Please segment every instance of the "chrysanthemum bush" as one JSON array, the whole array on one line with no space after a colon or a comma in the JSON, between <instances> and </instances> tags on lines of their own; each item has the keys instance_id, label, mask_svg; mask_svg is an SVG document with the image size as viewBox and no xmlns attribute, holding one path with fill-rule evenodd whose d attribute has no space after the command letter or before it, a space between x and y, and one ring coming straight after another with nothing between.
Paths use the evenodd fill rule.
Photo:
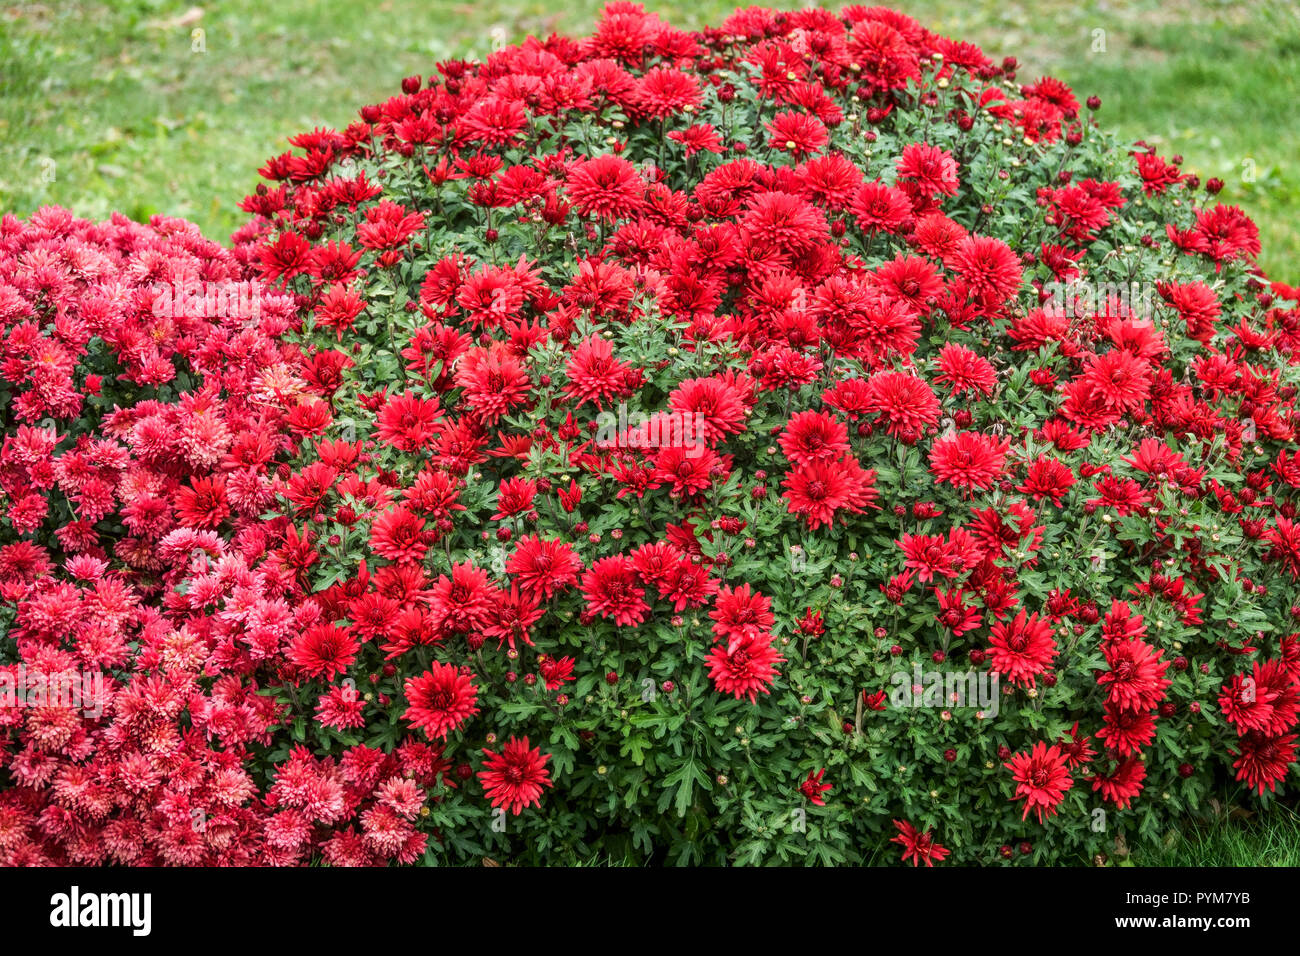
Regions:
<instances>
[{"instance_id":1,"label":"chrysanthemum bush","mask_svg":"<svg viewBox=\"0 0 1300 956\"><path fill-rule=\"evenodd\" d=\"M1297 384L1298 292L1259 274L1255 225L1169 158L1115 142L1062 82L1035 80L887 9L739 11L718 28L688 34L621 2L583 39L530 40L479 63L445 62L342 131L314 129L269 163L229 251L173 220L89 225L55 209L0 227L6 437L0 457L7 673L28 683L1 708L0 854L6 863L445 863L1084 862L1151 838L1219 793L1266 808L1293 775L1300 676ZM93 701L32 700L30 684L62 672L105 675ZM254 282L240 309L175 309L176 289Z\"/></svg>"}]
</instances>

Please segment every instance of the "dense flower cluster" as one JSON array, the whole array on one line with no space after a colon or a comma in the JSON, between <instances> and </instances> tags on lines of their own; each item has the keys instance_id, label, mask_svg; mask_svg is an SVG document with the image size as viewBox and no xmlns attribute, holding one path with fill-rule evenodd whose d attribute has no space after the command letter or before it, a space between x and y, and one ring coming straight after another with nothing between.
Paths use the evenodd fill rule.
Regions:
<instances>
[{"instance_id":1,"label":"dense flower cluster","mask_svg":"<svg viewBox=\"0 0 1300 956\"><path fill-rule=\"evenodd\" d=\"M1255 225L1145 144L1119 149L1058 80L1017 83L1016 68L884 8L739 11L718 28L688 34L620 1L585 39L533 39L476 63L446 62L343 130L313 129L268 163L229 251L173 220L91 226L55 209L0 226L0 317L7 430L0 456L7 670L17 677L102 672L93 704L0 704L0 856L5 862L240 863L638 859L672 862L1081 861L1157 831L1224 785L1266 802L1292 771L1300 707L1300 608L1288 600L1300 575L1299 292L1259 274ZM174 308L188 284L250 284L241 309Z\"/></svg>"},{"instance_id":2,"label":"dense flower cluster","mask_svg":"<svg viewBox=\"0 0 1300 956\"><path fill-rule=\"evenodd\" d=\"M274 532L259 517L275 500L271 461L287 448L275 381L298 362L297 350L276 340L295 318L292 298L268 293L257 302L259 321L204 317L154 305L176 285L240 281L239 260L185 222L159 219L147 228L119 217L100 226L77 220L64 210L46 208L24 223L7 216L0 223L0 284L8 429L0 449L0 484L6 512L0 571L7 627L0 701L6 787L0 798L0 845L6 862L165 863L249 862L261 858L262 820L251 804L259 789L247 761L251 749L269 742L281 710L250 676L260 661L279 658L283 639L298 625L281 581L262 564Z\"/></svg>"}]
</instances>

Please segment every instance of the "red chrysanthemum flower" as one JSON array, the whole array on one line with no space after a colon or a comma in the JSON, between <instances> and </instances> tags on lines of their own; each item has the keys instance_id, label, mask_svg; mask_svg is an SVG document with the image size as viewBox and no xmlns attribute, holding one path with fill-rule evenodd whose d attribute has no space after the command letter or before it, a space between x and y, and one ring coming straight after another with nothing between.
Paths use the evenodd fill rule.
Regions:
<instances>
[{"instance_id":1,"label":"red chrysanthemum flower","mask_svg":"<svg viewBox=\"0 0 1300 956\"><path fill-rule=\"evenodd\" d=\"M776 665L785 660L772 645L772 638L766 634L744 638L729 648L718 645L706 659L709 675L718 691L734 695L738 699L746 696L753 705L759 693L767 694L777 675Z\"/></svg>"},{"instance_id":2,"label":"red chrysanthemum flower","mask_svg":"<svg viewBox=\"0 0 1300 956\"><path fill-rule=\"evenodd\" d=\"M175 502L178 518L185 527L216 529L230 515L231 511L226 495L226 481L220 474L193 478L190 487L180 487L175 494Z\"/></svg>"},{"instance_id":3,"label":"red chrysanthemum flower","mask_svg":"<svg viewBox=\"0 0 1300 956\"><path fill-rule=\"evenodd\" d=\"M824 212L800 196L782 192L765 192L752 199L740 225L757 245L795 255L805 254L829 238L829 229Z\"/></svg>"},{"instance_id":4,"label":"red chrysanthemum flower","mask_svg":"<svg viewBox=\"0 0 1300 956\"><path fill-rule=\"evenodd\" d=\"M1237 207L1219 204L1209 209L1197 209L1195 231L1204 244L1204 251L1217 262L1227 261L1237 258L1254 258L1261 250L1258 229L1254 222Z\"/></svg>"},{"instance_id":5,"label":"red chrysanthemum flower","mask_svg":"<svg viewBox=\"0 0 1300 956\"><path fill-rule=\"evenodd\" d=\"M350 685L332 687L318 699L315 718L323 726L340 730L354 729L365 726L364 708L365 701L356 688Z\"/></svg>"},{"instance_id":6,"label":"red chrysanthemum flower","mask_svg":"<svg viewBox=\"0 0 1300 956\"><path fill-rule=\"evenodd\" d=\"M702 493L711 486L716 478L725 479L728 470L724 460L719 458L711 449L674 447L660 449L654 456L654 479L669 488L670 494L676 497L692 498Z\"/></svg>"},{"instance_id":7,"label":"red chrysanthemum flower","mask_svg":"<svg viewBox=\"0 0 1300 956\"><path fill-rule=\"evenodd\" d=\"M1068 466L1056 459L1045 456L1041 456L1028 465L1025 479L1016 489L1031 496L1036 502L1049 497L1055 506L1061 507L1064 494L1075 484L1075 476Z\"/></svg>"},{"instance_id":8,"label":"red chrysanthemum flower","mask_svg":"<svg viewBox=\"0 0 1300 956\"><path fill-rule=\"evenodd\" d=\"M1294 521L1284 516L1279 516L1274 527L1263 530L1263 539L1271 545L1271 549L1266 556L1266 560L1280 562L1293 579L1300 579L1300 521Z\"/></svg>"},{"instance_id":9,"label":"red chrysanthemum flower","mask_svg":"<svg viewBox=\"0 0 1300 956\"><path fill-rule=\"evenodd\" d=\"M370 542L371 550L376 554L391 561L402 562L418 562L423 560L430 544L437 537L426 532L424 519L403 507L398 506L379 515L372 524Z\"/></svg>"},{"instance_id":10,"label":"red chrysanthemum flower","mask_svg":"<svg viewBox=\"0 0 1300 956\"><path fill-rule=\"evenodd\" d=\"M527 737L511 738L506 742L501 753L485 749L484 768L477 775L493 807L507 809L514 815L519 815L524 808L539 805L543 788L553 785L545 765L552 755L540 753L540 749L531 747Z\"/></svg>"},{"instance_id":11,"label":"red chrysanthemum flower","mask_svg":"<svg viewBox=\"0 0 1300 956\"><path fill-rule=\"evenodd\" d=\"M1268 660L1254 663L1250 674L1235 674L1228 685L1224 686L1218 701L1225 720L1234 725L1239 735L1255 731L1267 736L1275 736L1293 728L1300 710L1300 695L1290 673L1281 661Z\"/></svg>"},{"instance_id":12,"label":"red chrysanthemum flower","mask_svg":"<svg viewBox=\"0 0 1300 956\"><path fill-rule=\"evenodd\" d=\"M1249 731L1238 740L1239 751L1228 751L1234 759L1233 766L1237 773L1236 779L1245 782L1262 795L1265 788L1274 791L1277 783L1284 780L1296 758L1296 734L1269 736L1256 731Z\"/></svg>"},{"instance_id":13,"label":"red chrysanthemum flower","mask_svg":"<svg viewBox=\"0 0 1300 956\"><path fill-rule=\"evenodd\" d=\"M1118 479L1111 475L1107 476L1094 484L1094 489L1100 493L1100 497L1087 500L1086 505L1095 508L1113 508L1121 516L1143 512L1152 499L1151 495L1139 484L1131 479Z\"/></svg>"},{"instance_id":14,"label":"red chrysanthemum flower","mask_svg":"<svg viewBox=\"0 0 1300 956\"><path fill-rule=\"evenodd\" d=\"M902 231L912 218L912 206L906 194L900 190L873 180L862 185L853 199L850 209L859 228L869 234L881 232L892 234Z\"/></svg>"},{"instance_id":15,"label":"red chrysanthemum flower","mask_svg":"<svg viewBox=\"0 0 1300 956\"><path fill-rule=\"evenodd\" d=\"M583 575L581 587L587 602L587 613L613 620L618 626L635 626L641 623L649 609L649 605L644 601L644 591L632 560L624 555L615 555L595 560Z\"/></svg>"},{"instance_id":16,"label":"red chrysanthemum flower","mask_svg":"<svg viewBox=\"0 0 1300 956\"><path fill-rule=\"evenodd\" d=\"M771 600L751 588L748 583L735 588L722 588L715 600L715 606L708 616L715 622L712 628L716 640L726 640L729 653L742 641L768 634L775 620L771 610Z\"/></svg>"},{"instance_id":17,"label":"red chrysanthemum flower","mask_svg":"<svg viewBox=\"0 0 1300 956\"><path fill-rule=\"evenodd\" d=\"M1035 686L1036 677L1049 671L1057 652L1050 621L1040 618L1037 613L1029 614L1023 608L1010 622L998 621L992 625L990 641L991 649L991 672L1001 675L1020 686Z\"/></svg>"},{"instance_id":18,"label":"red chrysanthemum flower","mask_svg":"<svg viewBox=\"0 0 1300 956\"><path fill-rule=\"evenodd\" d=\"M923 863L928 867L932 867L934 861L941 861L948 856L949 851L934 840L931 830L920 832L908 821L893 820L893 824L900 832L889 841L901 844L903 848L902 860L906 862L910 859L917 868Z\"/></svg>"},{"instance_id":19,"label":"red chrysanthemum flower","mask_svg":"<svg viewBox=\"0 0 1300 956\"><path fill-rule=\"evenodd\" d=\"M900 180L912 181L927 194L950 196L956 194L959 184L957 163L949 151L924 143L913 143L904 147L896 166Z\"/></svg>"},{"instance_id":20,"label":"red chrysanthemum flower","mask_svg":"<svg viewBox=\"0 0 1300 956\"><path fill-rule=\"evenodd\" d=\"M528 118L521 102L502 96L489 96L476 103L460 120L463 133L470 142L480 142L490 146L500 146L512 142L527 125Z\"/></svg>"},{"instance_id":21,"label":"red chrysanthemum flower","mask_svg":"<svg viewBox=\"0 0 1300 956\"><path fill-rule=\"evenodd\" d=\"M872 18L855 23L848 39L849 54L862 71L862 77L872 86L880 90L903 89L909 80L920 80L919 59L915 48L895 26L910 26L900 22L909 18L901 14L896 15L899 19L892 24L883 19L894 12L883 8L856 8L883 12L882 19Z\"/></svg>"},{"instance_id":22,"label":"red chrysanthemum flower","mask_svg":"<svg viewBox=\"0 0 1300 956\"><path fill-rule=\"evenodd\" d=\"M803 192L816 202L837 210L845 209L855 196L863 181L863 174L853 162L838 152L811 159L800 168L803 175Z\"/></svg>"},{"instance_id":23,"label":"red chrysanthemum flower","mask_svg":"<svg viewBox=\"0 0 1300 956\"><path fill-rule=\"evenodd\" d=\"M799 785L799 791L816 806L825 806L825 799L822 794L831 790L832 786L822 781L826 769L822 768L815 772L809 771L807 778Z\"/></svg>"},{"instance_id":24,"label":"red chrysanthemum flower","mask_svg":"<svg viewBox=\"0 0 1300 956\"><path fill-rule=\"evenodd\" d=\"M929 260L916 256L907 256L900 254L893 259L880 265L871 277L872 285L886 297L904 303L919 314L928 313L944 292L944 286L938 270Z\"/></svg>"},{"instance_id":25,"label":"red chrysanthemum flower","mask_svg":"<svg viewBox=\"0 0 1300 956\"><path fill-rule=\"evenodd\" d=\"M1088 385L1105 405L1124 413L1139 411L1150 396L1151 379L1149 365L1127 350L1123 349L1113 349L1090 360L1080 380Z\"/></svg>"},{"instance_id":26,"label":"red chrysanthemum flower","mask_svg":"<svg viewBox=\"0 0 1300 956\"><path fill-rule=\"evenodd\" d=\"M902 538L896 541L905 558L904 567L916 572L915 578L925 584L934 581L936 574L950 579L957 576L966 568L961 556L949 544L946 538L940 535L914 535L905 531Z\"/></svg>"},{"instance_id":27,"label":"red chrysanthemum flower","mask_svg":"<svg viewBox=\"0 0 1300 956\"><path fill-rule=\"evenodd\" d=\"M528 478L512 477L502 482L497 493L496 512L490 516L490 520L502 520L526 512L532 509L537 490L537 482Z\"/></svg>"},{"instance_id":28,"label":"red chrysanthemum flower","mask_svg":"<svg viewBox=\"0 0 1300 956\"><path fill-rule=\"evenodd\" d=\"M494 425L513 408L528 402L531 383L524 365L502 345L491 348L470 350L459 359L454 376L456 385L463 389L463 397L484 424Z\"/></svg>"},{"instance_id":29,"label":"red chrysanthemum flower","mask_svg":"<svg viewBox=\"0 0 1300 956\"><path fill-rule=\"evenodd\" d=\"M997 381L996 371L988 360L966 347L949 342L940 349L938 360L939 373L935 379L950 386L951 394L957 396L969 391L985 397L991 395L996 387Z\"/></svg>"},{"instance_id":30,"label":"red chrysanthemum flower","mask_svg":"<svg viewBox=\"0 0 1300 956\"><path fill-rule=\"evenodd\" d=\"M1073 786L1073 780L1069 774L1059 745L1048 746L1042 741L1037 742L1030 753L1015 753L1005 765L1012 773L1013 779L1017 785L1013 799L1025 798L1023 818L1033 809L1041 824L1045 813L1049 816L1054 815L1065 794Z\"/></svg>"},{"instance_id":31,"label":"red chrysanthemum flower","mask_svg":"<svg viewBox=\"0 0 1300 956\"><path fill-rule=\"evenodd\" d=\"M433 443L439 433L437 423L442 417L442 411L436 398L423 398L407 392L390 398L378 414L376 421L379 440L402 451L413 451Z\"/></svg>"},{"instance_id":32,"label":"red chrysanthemum flower","mask_svg":"<svg viewBox=\"0 0 1300 956\"><path fill-rule=\"evenodd\" d=\"M1221 311L1218 297L1214 291L1202 282L1192 282L1184 284L1172 282L1157 283L1157 289L1163 299L1175 309L1186 325L1189 336L1206 345L1211 342Z\"/></svg>"},{"instance_id":33,"label":"red chrysanthemum flower","mask_svg":"<svg viewBox=\"0 0 1300 956\"><path fill-rule=\"evenodd\" d=\"M1022 270L1019 258L1002 240L990 237L973 236L961 241L954 253L951 267L967 284L972 294L983 300L985 308L996 309L1017 293L1022 279Z\"/></svg>"},{"instance_id":34,"label":"red chrysanthemum flower","mask_svg":"<svg viewBox=\"0 0 1300 956\"><path fill-rule=\"evenodd\" d=\"M630 216L642 207L645 184L637 174L635 167L627 160L611 154L603 154L592 159L577 161L568 171L566 183L567 192L580 214L596 216L605 221L613 221Z\"/></svg>"},{"instance_id":35,"label":"red chrysanthemum flower","mask_svg":"<svg viewBox=\"0 0 1300 956\"><path fill-rule=\"evenodd\" d=\"M703 426L703 434L695 437L706 444L712 445L730 435L742 432L747 411L743 396L732 383L719 376L704 378L693 378L682 381L669 395L668 404L672 410L682 416L690 416L685 420L693 426L697 421Z\"/></svg>"},{"instance_id":36,"label":"red chrysanthemum flower","mask_svg":"<svg viewBox=\"0 0 1300 956\"><path fill-rule=\"evenodd\" d=\"M693 75L670 67L656 66L644 74L637 82L632 98L637 109L647 116L662 118L700 105L701 95L698 82Z\"/></svg>"},{"instance_id":37,"label":"red chrysanthemum flower","mask_svg":"<svg viewBox=\"0 0 1300 956\"><path fill-rule=\"evenodd\" d=\"M360 647L360 643L349 629L328 623L313 626L294 638L289 647L289 658L303 673L312 678L328 681L345 672L351 666Z\"/></svg>"},{"instance_id":38,"label":"red chrysanthemum flower","mask_svg":"<svg viewBox=\"0 0 1300 956\"><path fill-rule=\"evenodd\" d=\"M868 379L868 389L864 406L865 411L879 413L888 433L911 445L919 440L925 429L939 420L939 400L924 380L914 375L898 372L881 372Z\"/></svg>"},{"instance_id":39,"label":"red chrysanthemum flower","mask_svg":"<svg viewBox=\"0 0 1300 956\"><path fill-rule=\"evenodd\" d=\"M845 458L835 461L816 461L794 467L782 481L788 511L803 518L811 530L831 524L840 508L858 513L868 506L873 507L878 494L874 487L875 471L862 469L855 458Z\"/></svg>"},{"instance_id":40,"label":"red chrysanthemum flower","mask_svg":"<svg viewBox=\"0 0 1300 956\"><path fill-rule=\"evenodd\" d=\"M547 690L558 690L563 684L573 679L575 659L569 656L555 658L548 655L542 655L539 659L539 671Z\"/></svg>"},{"instance_id":41,"label":"red chrysanthemum flower","mask_svg":"<svg viewBox=\"0 0 1300 956\"><path fill-rule=\"evenodd\" d=\"M1096 773L1093 779L1092 789L1101 793L1103 799L1115 803L1118 809L1127 809L1142 790L1146 772L1144 762L1136 755L1119 761L1110 773Z\"/></svg>"},{"instance_id":42,"label":"red chrysanthemum flower","mask_svg":"<svg viewBox=\"0 0 1300 956\"><path fill-rule=\"evenodd\" d=\"M935 441L931 447L930 458L931 471L937 482L946 482L963 489L989 489L1002 474L1006 455L1010 447L1010 442L978 433L963 431Z\"/></svg>"},{"instance_id":43,"label":"red chrysanthemum flower","mask_svg":"<svg viewBox=\"0 0 1300 956\"><path fill-rule=\"evenodd\" d=\"M403 718L432 739L442 739L479 711L476 705L477 690L468 673L457 667L435 661L426 672L405 682L404 691L408 704Z\"/></svg>"},{"instance_id":44,"label":"red chrysanthemum flower","mask_svg":"<svg viewBox=\"0 0 1300 956\"><path fill-rule=\"evenodd\" d=\"M791 153L798 160L821 152L829 142L829 136L825 127L817 118L805 112L787 111L777 114L765 124L770 136L768 143L774 150Z\"/></svg>"},{"instance_id":45,"label":"red chrysanthemum flower","mask_svg":"<svg viewBox=\"0 0 1300 956\"><path fill-rule=\"evenodd\" d=\"M849 450L847 427L828 413L811 411L797 412L789 421L779 439L779 444L788 459L799 465L837 460Z\"/></svg>"},{"instance_id":46,"label":"red chrysanthemum flower","mask_svg":"<svg viewBox=\"0 0 1300 956\"><path fill-rule=\"evenodd\" d=\"M687 559L678 560L657 584L661 596L672 604L675 612L680 612L689 607L701 607L720 589L717 580L710 577L706 568Z\"/></svg>"},{"instance_id":47,"label":"red chrysanthemum flower","mask_svg":"<svg viewBox=\"0 0 1300 956\"><path fill-rule=\"evenodd\" d=\"M523 590L535 593L545 600L574 584L582 567L581 560L571 546L563 541L541 538L535 535L520 538L513 553L506 565L506 569Z\"/></svg>"},{"instance_id":48,"label":"red chrysanthemum flower","mask_svg":"<svg viewBox=\"0 0 1300 956\"><path fill-rule=\"evenodd\" d=\"M607 399L622 392L627 385L630 367L614 358L612 344L602 337L593 335L582 340L574 350L566 368L568 380L564 391L580 405L591 402L599 409Z\"/></svg>"},{"instance_id":49,"label":"red chrysanthemum flower","mask_svg":"<svg viewBox=\"0 0 1300 956\"><path fill-rule=\"evenodd\" d=\"M962 586L945 591L935 588L933 592L939 604L939 612L936 616L936 620L956 637L978 628L982 619L982 614L978 606L967 603L965 599L968 593Z\"/></svg>"},{"instance_id":50,"label":"red chrysanthemum flower","mask_svg":"<svg viewBox=\"0 0 1300 956\"><path fill-rule=\"evenodd\" d=\"M518 643L533 646L532 628L544 613L540 606L540 598L536 592L522 592L517 584L513 584L509 590L499 594L496 605L488 622L483 629L484 638L495 638L500 646L507 642L512 650Z\"/></svg>"},{"instance_id":51,"label":"red chrysanthemum flower","mask_svg":"<svg viewBox=\"0 0 1300 956\"><path fill-rule=\"evenodd\" d=\"M486 571L475 566L469 562L453 564L451 577L440 575L433 588L430 600L432 612L438 625L457 632L471 631L480 628L490 617L491 611L498 592L492 584Z\"/></svg>"},{"instance_id":52,"label":"red chrysanthemum flower","mask_svg":"<svg viewBox=\"0 0 1300 956\"><path fill-rule=\"evenodd\" d=\"M1172 682L1164 677L1169 662L1159 660L1164 652L1137 640L1106 642L1103 647L1109 670L1098 676L1098 685L1108 688L1108 701L1121 710L1147 711L1156 706L1165 697L1165 691Z\"/></svg>"},{"instance_id":53,"label":"red chrysanthemum flower","mask_svg":"<svg viewBox=\"0 0 1300 956\"><path fill-rule=\"evenodd\" d=\"M1068 768L1086 765L1097 755L1090 745L1090 738L1080 732L1077 720L1067 736L1062 737L1059 742Z\"/></svg>"},{"instance_id":54,"label":"red chrysanthemum flower","mask_svg":"<svg viewBox=\"0 0 1300 956\"><path fill-rule=\"evenodd\" d=\"M675 130L668 133L667 138L672 141L682 144L685 148L685 156L689 158L700 152L722 153L724 148L716 129L710 124L695 124L684 130Z\"/></svg>"},{"instance_id":55,"label":"red chrysanthemum flower","mask_svg":"<svg viewBox=\"0 0 1300 956\"><path fill-rule=\"evenodd\" d=\"M932 212L923 216L917 221L912 234L912 239L919 249L932 257L945 263L952 259L961 243L969 235L965 228L958 223L938 212Z\"/></svg>"},{"instance_id":56,"label":"red chrysanthemum flower","mask_svg":"<svg viewBox=\"0 0 1300 956\"><path fill-rule=\"evenodd\" d=\"M423 228L425 223L424 215L419 212L410 212L404 207L389 200L382 200L366 210L363 221L357 227L357 236L364 247L373 250L384 250L400 247Z\"/></svg>"},{"instance_id":57,"label":"red chrysanthemum flower","mask_svg":"<svg viewBox=\"0 0 1300 956\"><path fill-rule=\"evenodd\" d=\"M1139 753L1143 747L1149 746L1154 739L1156 729L1154 716L1146 711L1123 710L1108 701L1104 706L1105 713L1103 726L1097 733L1097 737L1116 753L1122 756Z\"/></svg>"}]
</instances>

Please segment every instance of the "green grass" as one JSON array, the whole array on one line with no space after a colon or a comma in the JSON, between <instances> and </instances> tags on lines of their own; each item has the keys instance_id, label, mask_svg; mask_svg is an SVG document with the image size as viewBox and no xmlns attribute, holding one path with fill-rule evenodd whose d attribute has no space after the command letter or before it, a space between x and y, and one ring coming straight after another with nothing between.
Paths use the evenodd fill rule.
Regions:
<instances>
[{"instance_id":1,"label":"green grass","mask_svg":"<svg viewBox=\"0 0 1300 956\"><path fill-rule=\"evenodd\" d=\"M1189 824L1179 830L1171 831L1162 846L1134 848L1129 861L1138 866L1183 867L1196 868L1213 866L1278 867L1300 867L1300 818L1295 811L1279 805L1265 818L1237 819L1224 815L1215 818L1213 822L1201 825Z\"/></svg>"},{"instance_id":2,"label":"green grass","mask_svg":"<svg viewBox=\"0 0 1300 956\"><path fill-rule=\"evenodd\" d=\"M440 58L488 53L497 38L589 30L603 0L388 0L364 4L351 0L216 0L198 9L191 0L117 0L111 3L51 1L0 9L0 209L25 214L51 201L98 219L116 208L138 219L159 212L194 219L211 235L223 237L243 221L235 203L256 184L255 169L294 133L319 125L346 125L360 105L392 96L404 74L428 74ZM934 29L979 43L993 56L1017 55L1025 82L1047 71L1104 100L1102 118L1131 139L1144 138L1166 152L1184 154L1187 169L1226 180L1224 201L1241 204L1262 226L1265 268L1280 279L1300 280L1300 169L1300 15L1291 0L1034 0L918 0L895 4ZM673 24L689 27L720 21L735 5L719 0L647 2ZM203 52L195 52L194 29L201 29ZM796 8L789 0L771 0L774 7Z\"/></svg>"}]
</instances>

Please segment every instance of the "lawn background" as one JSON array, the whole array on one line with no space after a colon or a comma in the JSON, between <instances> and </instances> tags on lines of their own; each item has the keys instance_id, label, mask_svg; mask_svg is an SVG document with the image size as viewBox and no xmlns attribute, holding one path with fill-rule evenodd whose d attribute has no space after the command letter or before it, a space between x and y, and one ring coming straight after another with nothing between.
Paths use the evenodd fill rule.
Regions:
<instances>
[{"instance_id":1,"label":"lawn background","mask_svg":"<svg viewBox=\"0 0 1300 956\"><path fill-rule=\"evenodd\" d=\"M429 75L438 60L487 54L493 46L555 31L579 34L590 29L604 0L379 0L224 0L202 4L164 0L26 3L0 7L0 211L27 215L43 204L59 203L88 218L101 219L116 209L140 221L158 213L192 219L212 238L224 238L245 220L236 203L259 182L255 168L287 147L286 137L317 126L344 127L361 106L394 96L406 74ZM1092 93L1102 97L1101 120L1131 140L1144 139L1166 155L1182 154L1187 170L1226 181L1221 200L1240 205L1260 224L1264 267L1275 278L1300 283L1300 7L1288 0L1035 0L920 0L892 4L938 32L980 44L995 61L1012 54L1021 61L1021 83L1048 73L1071 84L1081 100ZM1161 847L1134 847L1131 862L1152 865L1300 865L1300 818L1282 806L1265 821L1236 819L1227 793L1203 821L1170 831ZM691 28L721 21L736 5L717 0L646 3L674 25ZM794 9L802 4L769 0L773 8Z\"/></svg>"},{"instance_id":2,"label":"lawn background","mask_svg":"<svg viewBox=\"0 0 1300 956\"><path fill-rule=\"evenodd\" d=\"M603 0L380 0L220 0L200 5L169 0L25 3L0 9L0 209L26 215L44 203L60 203L87 217L102 218L116 208L139 220L159 212L193 219L212 237L226 237L243 219L235 204L258 182L254 171L268 157L287 148L285 137L319 125L346 126L361 105L387 99L405 74L429 74L438 60L487 53L495 44L556 31L582 33L593 24ZM1182 153L1186 169L1225 180L1224 201L1242 205L1261 226L1264 267L1278 279L1300 281L1300 110L1300 8L1290 0L1083 0L1035 0L917 0L896 5L934 30L978 43L995 59L1014 54L1023 64L1018 79L1028 83L1046 71L1070 83L1081 96L1102 96L1101 119L1131 139L1145 139L1167 154ZM716 0L668 0L647 5L679 27L717 23L736 5ZM771 7L793 9L801 4L772 0Z\"/></svg>"}]
</instances>

